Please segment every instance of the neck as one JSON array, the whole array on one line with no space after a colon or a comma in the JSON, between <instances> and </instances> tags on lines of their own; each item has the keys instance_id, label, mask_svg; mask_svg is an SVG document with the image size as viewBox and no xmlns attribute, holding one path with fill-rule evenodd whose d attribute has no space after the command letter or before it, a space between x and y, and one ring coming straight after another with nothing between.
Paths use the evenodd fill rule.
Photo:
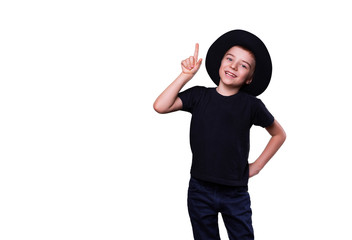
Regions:
<instances>
[{"instance_id":1,"label":"neck","mask_svg":"<svg viewBox=\"0 0 352 240\"><path fill-rule=\"evenodd\" d=\"M219 85L216 89L218 93L224 96L229 96L237 94L239 92L240 88L230 87L225 85L220 81Z\"/></svg>"}]
</instances>

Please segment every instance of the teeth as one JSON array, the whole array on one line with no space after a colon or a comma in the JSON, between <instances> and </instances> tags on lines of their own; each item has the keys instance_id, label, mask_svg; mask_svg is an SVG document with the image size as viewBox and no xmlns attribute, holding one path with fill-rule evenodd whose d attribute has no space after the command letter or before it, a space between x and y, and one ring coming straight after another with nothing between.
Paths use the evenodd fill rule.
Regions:
<instances>
[{"instance_id":1,"label":"teeth","mask_svg":"<svg viewBox=\"0 0 352 240\"><path fill-rule=\"evenodd\" d=\"M236 75L231 73L232 72L224 72L227 73L225 74L234 78L236 77Z\"/></svg>"}]
</instances>

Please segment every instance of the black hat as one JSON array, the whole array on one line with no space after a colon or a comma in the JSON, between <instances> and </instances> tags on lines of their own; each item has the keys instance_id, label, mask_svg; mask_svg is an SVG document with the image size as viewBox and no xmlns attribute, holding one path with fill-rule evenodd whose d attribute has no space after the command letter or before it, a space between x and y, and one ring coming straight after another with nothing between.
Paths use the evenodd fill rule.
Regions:
<instances>
[{"instance_id":1,"label":"black hat","mask_svg":"<svg viewBox=\"0 0 352 240\"><path fill-rule=\"evenodd\" d=\"M245 48L249 50L254 54L256 61L256 66L253 79L250 85L245 84L240 90L250 94L254 96L257 96L264 92L269 84L271 78L272 70L272 65L271 58L267 49L263 42L259 38L253 34L249 32L242 30L233 30L224 34L217 39L210 47L207 53L206 58L206 68L209 75L214 83L218 85L220 80L219 71L220 66L223 58L227 51L232 47L237 45Z\"/></svg>"}]
</instances>

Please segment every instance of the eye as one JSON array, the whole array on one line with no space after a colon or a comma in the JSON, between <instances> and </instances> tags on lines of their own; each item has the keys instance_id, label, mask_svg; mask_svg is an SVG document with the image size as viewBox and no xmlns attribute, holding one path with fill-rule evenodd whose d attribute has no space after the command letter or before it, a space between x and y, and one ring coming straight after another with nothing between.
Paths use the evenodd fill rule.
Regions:
<instances>
[{"instance_id":1,"label":"eye","mask_svg":"<svg viewBox=\"0 0 352 240\"><path fill-rule=\"evenodd\" d=\"M245 65L243 64L240 66L246 69L249 68Z\"/></svg>"},{"instance_id":2,"label":"eye","mask_svg":"<svg viewBox=\"0 0 352 240\"><path fill-rule=\"evenodd\" d=\"M225 58L229 61L232 61L232 58L229 57Z\"/></svg>"}]
</instances>

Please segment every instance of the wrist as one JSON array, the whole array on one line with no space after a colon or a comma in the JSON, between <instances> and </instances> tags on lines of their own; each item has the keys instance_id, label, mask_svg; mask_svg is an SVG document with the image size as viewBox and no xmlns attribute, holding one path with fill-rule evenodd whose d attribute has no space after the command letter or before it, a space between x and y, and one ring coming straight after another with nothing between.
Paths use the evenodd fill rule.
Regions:
<instances>
[{"instance_id":1,"label":"wrist","mask_svg":"<svg viewBox=\"0 0 352 240\"><path fill-rule=\"evenodd\" d=\"M192 73L187 73L182 71L180 75L184 76L185 77L191 78L196 74Z\"/></svg>"},{"instance_id":2,"label":"wrist","mask_svg":"<svg viewBox=\"0 0 352 240\"><path fill-rule=\"evenodd\" d=\"M259 174L259 173L262 169L261 165L260 167L259 164L256 162L254 162L249 165L250 169L250 177Z\"/></svg>"},{"instance_id":3,"label":"wrist","mask_svg":"<svg viewBox=\"0 0 352 240\"><path fill-rule=\"evenodd\" d=\"M187 82L191 80L193 78L194 74L181 72L180 76L179 74L179 79L183 80L183 81Z\"/></svg>"},{"instance_id":4,"label":"wrist","mask_svg":"<svg viewBox=\"0 0 352 240\"><path fill-rule=\"evenodd\" d=\"M258 170L256 171L261 171L264 167L259 161L255 161L254 163L254 167Z\"/></svg>"}]
</instances>

